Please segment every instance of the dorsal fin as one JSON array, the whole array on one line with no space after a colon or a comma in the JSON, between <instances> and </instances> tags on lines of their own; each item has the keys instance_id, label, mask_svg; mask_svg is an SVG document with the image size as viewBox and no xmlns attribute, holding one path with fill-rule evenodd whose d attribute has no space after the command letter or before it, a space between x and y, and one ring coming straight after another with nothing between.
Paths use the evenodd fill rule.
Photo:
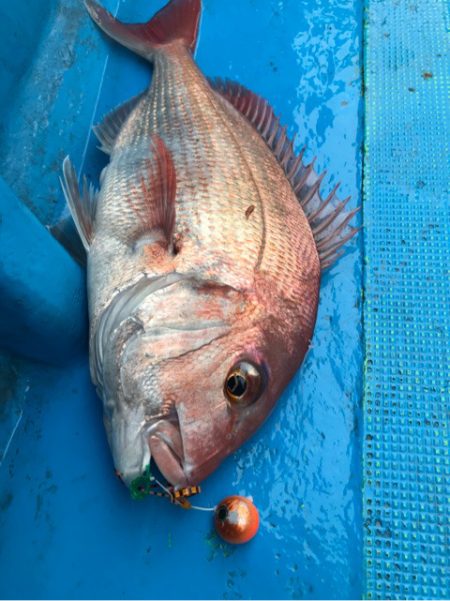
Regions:
<instances>
[{"instance_id":1,"label":"dorsal fin","mask_svg":"<svg viewBox=\"0 0 450 601\"><path fill-rule=\"evenodd\" d=\"M360 229L347 226L359 208L346 213L344 209L350 198L336 204L336 192L339 185L335 187L327 198L323 199L320 194L320 186L326 173L319 175L314 171L314 160L308 165L303 163L304 148L297 156L293 148L293 143L287 136L286 127L282 127L268 102L256 94L237 83L227 80L216 79L209 80L213 89L223 97L251 123L260 134L274 154L290 182L303 210L309 221L313 233L320 259L322 269L329 267L343 253L338 250Z\"/></svg>"},{"instance_id":2,"label":"dorsal fin","mask_svg":"<svg viewBox=\"0 0 450 601\"><path fill-rule=\"evenodd\" d=\"M106 115L101 123L93 127L94 133L101 144L100 149L107 154L111 154L113 147L118 135L124 124L133 110L144 96L145 92L133 97L119 106L117 107Z\"/></svg>"}]
</instances>

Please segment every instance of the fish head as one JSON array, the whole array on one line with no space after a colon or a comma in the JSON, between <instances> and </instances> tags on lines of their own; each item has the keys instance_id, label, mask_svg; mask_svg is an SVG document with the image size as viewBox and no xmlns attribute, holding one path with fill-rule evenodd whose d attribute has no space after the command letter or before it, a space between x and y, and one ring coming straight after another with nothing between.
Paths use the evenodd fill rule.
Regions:
<instances>
[{"instance_id":1,"label":"fish head","mask_svg":"<svg viewBox=\"0 0 450 601\"><path fill-rule=\"evenodd\" d=\"M127 407L127 424L133 424L126 441L123 434L127 427L121 425L121 439L114 455L119 472L127 451L127 462L143 471L146 462L152 457L163 476L176 488L198 484L214 471L224 459L239 447L255 432L271 411L282 391L299 366L309 342L304 336L292 335L292 323L284 307L282 320L275 309L256 297L223 287L194 287L185 283L172 287L170 298L166 295L157 312L154 303L141 313L140 320L145 326L128 341L121 355L120 368L122 407ZM133 457L133 445L139 457Z\"/></svg>"}]
</instances>

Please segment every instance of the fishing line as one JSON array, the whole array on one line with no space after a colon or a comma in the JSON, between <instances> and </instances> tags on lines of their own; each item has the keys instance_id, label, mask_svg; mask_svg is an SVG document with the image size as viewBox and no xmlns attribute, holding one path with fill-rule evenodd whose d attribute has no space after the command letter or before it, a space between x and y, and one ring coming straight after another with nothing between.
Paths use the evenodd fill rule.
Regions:
<instances>
[{"instance_id":1,"label":"fishing line","mask_svg":"<svg viewBox=\"0 0 450 601\"><path fill-rule=\"evenodd\" d=\"M214 512L217 508L217 506L211 507L204 507L191 505L190 508L191 509L200 510L198 511Z\"/></svg>"},{"instance_id":2,"label":"fishing line","mask_svg":"<svg viewBox=\"0 0 450 601\"><path fill-rule=\"evenodd\" d=\"M175 500L174 499L172 492L161 483L156 477L152 476L151 479L155 481L160 487L163 491L164 490L171 500Z\"/></svg>"}]
</instances>

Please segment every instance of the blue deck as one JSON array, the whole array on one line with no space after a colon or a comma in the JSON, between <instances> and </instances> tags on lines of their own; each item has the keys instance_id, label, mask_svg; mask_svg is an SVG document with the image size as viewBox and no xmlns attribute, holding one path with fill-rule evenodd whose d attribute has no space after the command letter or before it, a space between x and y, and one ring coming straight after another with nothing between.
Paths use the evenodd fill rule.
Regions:
<instances>
[{"instance_id":1,"label":"blue deck","mask_svg":"<svg viewBox=\"0 0 450 601\"><path fill-rule=\"evenodd\" d=\"M191 598L360 597L361 589L360 457L357 443L361 384L361 256L354 244L344 259L324 279L313 350L264 428L206 482L199 503L213 505L230 492L253 495L261 513L261 530L254 542L237 549L224 544L213 534L210 514L184 511L156 498L135 503L114 476L104 433L99 402L90 383L85 352L56 368L16 359L6 367L12 415L4 430L9 432L22 400L23 414L0 471L1 532L0 559L2 570L0 589L2 597L186 597ZM282 2L257 3L251 0L234 3L206 0L197 60L205 73L236 79L268 98L299 140L308 144L310 159L317 153L319 167L335 175L325 183L328 190L340 177L343 193L359 203L361 163L360 86L359 53L361 15L351 2L312 3ZM2 176L14 192L45 225L53 221L64 207L57 180L61 159L69 151L78 169L95 179L105 159L88 133L92 122L146 85L150 74L147 64L100 36L77 1L54 3L50 12L42 17L42 29L22 61L29 61L21 82L7 92L14 98L3 128L1 146ZM121 4L119 14L124 20L146 19L163 2L141 0ZM59 294L61 283L57 277L49 286L49 294ZM53 337L64 338L64 330L52 323ZM73 308L66 321L78 316ZM31 290L25 300L32 305Z\"/></svg>"},{"instance_id":2,"label":"blue deck","mask_svg":"<svg viewBox=\"0 0 450 601\"><path fill-rule=\"evenodd\" d=\"M1 532L0 557L2 572L0 590L2 597L224 597L360 597L361 591L360 457L357 443L361 382L361 256L353 244L345 258L324 279L313 351L264 428L206 482L200 502L210 506L231 492L253 495L261 513L261 531L253 542L241 548L228 547L213 534L210 514L183 511L155 498L135 503L114 476L102 424L100 405L89 379L86 353L76 355L61 367L51 367L16 358L4 364L8 415L2 421L4 448L23 410L0 472ZM206 0L197 60L205 73L236 79L268 98L299 140L308 144L310 158L317 153L319 166L343 180L342 191L359 203L361 130L359 53L361 14L352 2L296 3L257 3L252 0L234 3ZM41 29L12 65L7 118L3 123L0 151L3 178L17 197L45 224L51 223L64 208L57 178L63 156L69 151L79 169L95 180L105 160L88 130L93 122L148 83L150 70L144 62L103 38L93 26L78 1L54 2L48 14L41 14L38 2L28 7L26 18L14 22L18 38L25 35L26 20L32 17ZM56 265L62 258L43 257L40 244L35 255L55 278L44 287L36 273L20 299L34 312L34 290L58 297L62 288ZM163 3L140 0L119 5L122 19L145 19ZM64 347L65 331L43 300L48 335ZM75 308L67 306L67 324L78 323L83 332L87 325ZM26 336L16 336L12 351L29 350ZM82 276L72 264L72 290L81 290ZM11 348L9 330L2 340ZM19 62L22 79L15 81ZM329 178L327 189L338 180ZM38 356L42 345L29 355ZM4 3L3 12L14 11ZM11 54L7 45L0 52Z\"/></svg>"},{"instance_id":3,"label":"blue deck","mask_svg":"<svg viewBox=\"0 0 450 601\"><path fill-rule=\"evenodd\" d=\"M370 478L393 459L385 436L417 436L405 430L385 431L376 395L385 364L367 364L381 359L374 295L386 295L386 303L395 302L385 283L400 283L391 273L379 290L380 273L389 263L389 252L378 251L387 238L378 226L395 228L394 248L403 249L398 217L412 247L418 234L408 211L390 212L375 191L382 188L386 153L400 158L404 145L375 147L380 132L376 109L391 92L381 73L403 50L395 44L415 10L400 14L398 29L383 30L387 2L373 0L367 36L366 84L368 161L377 167L366 172L364 219L372 234L350 244L346 256L323 278L319 313L312 349L269 420L256 436L206 481L198 504L212 505L230 493L252 495L261 513L261 528L257 538L244 547L229 547L214 535L209 514L178 509L157 498L135 503L115 476L102 424L101 407L90 382L87 358L83 272L40 227L54 222L65 207L58 180L62 159L69 151L77 168L95 181L107 158L98 150L89 128L109 110L142 89L150 79L149 65L106 39L95 29L78 0L54 0L50 3L1 0L0 7L2 35L0 45L0 97L3 118L0 127L0 300L0 341L4 351L0 364L0 597L7 598L337 598L421 596L403 584L412 582L420 559L415 546L389 551L386 531L402 537L402 513L388 524L368 505L388 501L373 490ZM352 195L352 204L361 204L363 127L362 76L362 3L351 0L238 0L206 0L197 59L206 75L234 78L267 98L302 146L307 143L309 159L317 154L319 170L328 169L325 192L341 179L341 196ZM111 0L103 4L127 21L146 20L163 0ZM448 474L444 415L439 413L438 444L423 437L424 459L441 449L440 478ZM427 560L442 556L440 521L426 521ZM426 386L442 386L440 412L448 400L448 388L417 358L421 376L430 375ZM415 174L412 155L401 188L388 197L391 204L407 202L402 195ZM366 262L366 330L362 326L362 256ZM435 587L426 589L430 598L449 591L438 572ZM418 204L429 181L418 177L413 202ZM399 589L386 587L398 564L402 569ZM376 54L381 42L391 35L391 55ZM363 359L366 363L364 419L361 412ZM450 311L442 286L437 310ZM404 64L413 65L414 44L411 40ZM417 145L417 153L432 152L432 135L425 146ZM440 83L446 79L434 63L420 69L439 72ZM426 306L434 287L420 296L421 305ZM417 536L409 514L408 541ZM382 331L384 344L392 334L386 321ZM361 445L364 431L364 490L363 494ZM419 74L410 87L430 83ZM444 265L448 242L438 247ZM444 25L438 10L432 26ZM434 495L440 482L427 482ZM428 4L435 9L445 3L436 0ZM442 313L444 332L450 320ZM401 119L401 108L390 118ZM441 86L434 97L443 99ZM386 128L383 141L393 133Z\"/></svg>"}]
</instances>

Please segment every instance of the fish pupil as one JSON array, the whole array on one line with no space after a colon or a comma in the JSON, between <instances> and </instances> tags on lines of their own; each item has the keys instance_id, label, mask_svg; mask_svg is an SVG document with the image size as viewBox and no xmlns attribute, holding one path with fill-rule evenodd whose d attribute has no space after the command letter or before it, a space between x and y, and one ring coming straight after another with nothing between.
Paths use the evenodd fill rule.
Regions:
<instances>
[{"instance_id":1,"label":"fish pupil","mask_svg":"<svg viewBox=\"0 0 450 601\"><path fill-rule=\"evenodd\" d=\"M247 384L246 380L243 375L239 374L232 374L229 378L227 382L227 387L229 391L232 395L236 397L240 397L245 394L247 388Z\"/></svg>"}]
</instances>

